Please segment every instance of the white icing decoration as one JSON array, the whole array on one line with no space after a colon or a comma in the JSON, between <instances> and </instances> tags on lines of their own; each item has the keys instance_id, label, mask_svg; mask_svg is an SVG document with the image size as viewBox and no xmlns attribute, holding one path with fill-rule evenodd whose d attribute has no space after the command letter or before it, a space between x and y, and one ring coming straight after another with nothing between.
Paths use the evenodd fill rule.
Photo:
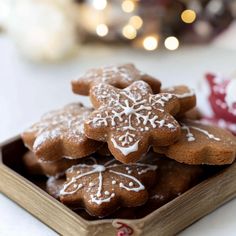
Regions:
<instances>
[{"instance_id":1,"label":"white icing decoration","mask_svg":"<svg viewBox=\"0 0 236 236\"><path fill-rule=\"evenodd\" d=\"M94 87L92 91L93 96L101 103L100 107L93 117L88 123L95 128L104 127L109 127L113 132L111 140L113 146L126 156L138 150L139 143L141 139L140 135L137 135L137 132L147 132L153 129L165 127L175 130L177 123L175 123L172 117L165 114L165 107L168 102L173 99L174 95L167 93L152 95L149 87L144 81L139 81L134 83L130 86L122 90L118 94L112 87L105 84L100 84Z\"/></svg>"},{"instance_id":2,"label":"white icing decoration","mask_svg":"<svg viewBox=\"0 0 236 236\"><path fill-rule=\"evenodd\" d=\"M181 129L184 130L188 131L187 132L186 136L188 141L190 142L195 141L195 137L194 136L191 132L189 127L186 125L182 124L182 125Z\"/></svg>"},{"instance_id":3,"label":"white icing decoration","mask_svg":"<svg viewBox=\"0 0 236 236\"><path fill-rule=\"evenodd\" d=\"M126 156L129 154L138 150L138 146L139 140L132 145L127 147L123 147L119 146L116 142L117 141L112 138L111 140L115 148L116 148L120 151L121 151L122 154Z\"/></svg>"},{"instance_id":4,"label":"white icing decoration","mask_svg":"<svg viewBox=\"0 0 236 236\"><path fill-rule=\"evenodd\" d=\"M133 191L138 192L145 189L145 188L139 180L132 176L119 172L113 171L114 170L109 170L109 172L119 175L120 175L133 180L137 185L138 183L138 187L128 187L126 186L122 183L119 184L120 187L126 189L128 191Z\"/></svg>"},{"instance_id":5,"label":"white icing decoration","mask_svg":"<svg viewBox=\"0 0 236 236\"><path fill-rule=\"evenodd\" d=\"M220 141L220 138L216 137L212 134L208 132L209 131L203 129L196 126L191 125L187 125L183 123L181 125L183 126L180 128L187 131L186 137L189 142L195 141L196 139L193 134L194 133L191 133L190 129L192 129L196 130L200 132L206 136L210 139L212 139L216 141Z\"/></svg>"},{"instance_id":6,"label":"white icing decoration","mask_svg":"<svg viewBox=\"0 0 236 236\"><path fill-rule=\"evenodd\" d=\"M117 176L121 176L121 179L127 179L131 180L126 187L123 183L119 183L119 187L124 189L128 191L132 191L137 192L145 189L142 183L135 177L128 174L113 170L113 168L119 167L123 167L123 170L127 172L132 168L136 168L138 175L145 173L149 171L155 171L157 168L157 166L149 164L139 163L134 163L127 166L123 164L117 164L116 160L111 160L102 165L97 164L96 160L94 158L95 164L91 165L83 164L79 164L71 167L68 171L69 173L73 172L75 168L79 168L87 170L86 172L79 174L75 177L71 178L71 180L64 185L60 192L60 195L70 195L75 193L82 188L86 186L82 183L82 178L86 176L91 176L89 175L97 174L98 183L94 182L96 178L93 178L93 182L88 183L89 187L97 186L97 190L95 194L90 194L90 201L99 205L105 202L110 202L111 198L115 197L115 192L110 192L106 190L103 193L103 172L107 171L113 174L117 177ZM112 181L111 182L113 186L118 182L111 176ZM92 189L88 188L87 193ZM69 186L73 189L68 190ZM113 187L111 191L114 191Z\"/></svg>"},{"instance_id":7,"label":"white icing decoration","mask_svg":"<svg viewBox=\"0 0 236 236\"><path fill-rule=\"evenodd\" d=\"M193 89L191 89L187 92L181 94L173 93L175 91L174 87L170 87L172 88L168 88L167 91L174 95L178 98L184 98L191 97L195 95L195 93Z\"/></svg>"},{"instance_id":8,"label":"white icing decoration","mask_svg":"<svg viewBox=\"0 0 236 236\"><path fill-rule=\"evenodd\" d=\"M130 64L126 64L122 65L113 65L90 70L86 72L84 76L81 76L81 79L86 81L86 83L105 83L114 85L117 83L123 83L125 87L126 86L131 83L141 79L141 76L145 74L144 73L138 70L134 65ZM75 83L78 81L74 81Z\"/></svg>"},{"instance_id":9,"label":"white icing decoration","mask_svg":"<svg viewBox=\"0 0 236 236\"><path fill-rule=\"evenodd\" d=\"M132 187L134 186L134 183L133 182L129 182L129 186Z\"/></svg>"}]
</instances>

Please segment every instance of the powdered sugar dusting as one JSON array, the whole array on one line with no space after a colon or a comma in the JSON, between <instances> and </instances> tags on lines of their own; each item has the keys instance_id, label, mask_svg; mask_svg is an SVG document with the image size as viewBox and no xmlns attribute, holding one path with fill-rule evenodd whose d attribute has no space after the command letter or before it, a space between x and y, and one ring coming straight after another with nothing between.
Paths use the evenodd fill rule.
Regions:
<instances>
[{"instance_id":1,"label":"powdered sugar dusting","mask_svg":"<svg viewBox=\"0 0 236 236\"><path fill-rule=\"evenodd\" d=\"M36 137L33 146L33 150L38 150L45 142L52 141L56 139L72 139L76 142L80 142L86 138L84 134L84 121L90 114L92 110L83 106L82 104L78 103L74 103L68 105L62 109L50 112L43 116L41 120L30 128L24 133L32 133Z\"/></svg>"}]
</instances>

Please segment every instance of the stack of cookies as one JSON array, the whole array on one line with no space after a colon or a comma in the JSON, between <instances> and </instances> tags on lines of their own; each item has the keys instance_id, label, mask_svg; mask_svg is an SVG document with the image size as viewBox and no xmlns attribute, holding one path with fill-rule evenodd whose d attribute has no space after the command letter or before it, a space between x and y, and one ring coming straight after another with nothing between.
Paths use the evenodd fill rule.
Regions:
<instances>
[{"instance_id":1,"label":"stack of cookies","mask_svg":"<svg viewBox=\"0 0 236 236\"><path fill-rule=\"evenodd\" d=\"M200 181L205 175L204 165L221 165L230 164L234 161L236 154L236 137L227 131L220 128L202 124L198 114L193 110L196 104L196 97L193 91L186 86L175 86L162 89L160 81L147 74L140 72L132 63L123 65L106 67L91 70L77 80L72 82L72 88L74 93L90 97L93 108L89 108L80 103L70 104L61 109L50 112L42 117L40 121L24 132L21 137L30 151L23 158L27 171L31 174L48 176L47 191L53 196L69 207L87 218L92 219L107 217L137 218L149 213L181 194Z\"/></svg>"}]
</instances>

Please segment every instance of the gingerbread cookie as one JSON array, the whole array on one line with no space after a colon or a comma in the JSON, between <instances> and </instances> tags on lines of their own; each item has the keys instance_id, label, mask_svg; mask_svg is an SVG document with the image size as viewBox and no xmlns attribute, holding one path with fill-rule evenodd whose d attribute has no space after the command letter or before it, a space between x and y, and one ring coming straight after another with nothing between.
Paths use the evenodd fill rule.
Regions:
<instances>
[{"instance_id":1,"label":"gingerbread cookie","mask_svg":"<svg viewBox=\"0 0 236 236\"><path fill-rule=\"evenodd\" d=\"M203 119L202 118L203 116L199 109L195 107L195 108L192 109L184 113L182 117L181 115L181 119L197 120Z\"/></svg>"},{"instance_id":2,"label":"gingerbread cookie","mask_svg":"<svg viewBox=\"0 0 236 236\"><path fill-rule=\"evenodd\" d=\"M181 138L175 143L167 147L155 147L154 149L156 152L163 153L167 156L179 162L189 164L201 164L216 165L231 164L235 160L236 154L236 138L229 132L221 128L202 124L197 121L193 121L188 120L181 122Z\"/></svg>"},{"instance_id":3,"label":"gingerbread cookie","mask_svg":"<svg viewBox=\"0 0 236 236\"><path fill-rule=\"evenodd\" d=\"M32 151L42 160L49 161L57 160L68 156L73 159L84 157L94 152L99 148L101 144L96 141L87 138L84 133L84 121L91 113L92 109L84 107L81 103L72 103L59 110L53 111L43 116L41 120L23 133L22 138L26 146Z\"/></svg>"},{"instance_id":4,"label":"gingerbread cookie","mask_svg":"<svg viewBox=\"0 0 236 236\"><path fill-rule=\"evenodd\" d=\"M103 217L112 213L121 207L133 207L141 205L147 201L148 197L147 189L155 183L156 173L156 166L144 162L131 164L129 165L120 163L113 158L98 158L98 160L90 157L92 164L81 164L73 166L66 172L67 180L63 188L60 192L60 200L65 204L73 208L78 208L83 207L92 215L100 217Z\"/></svg>"},{"instance_id":5,"label":"gingerbread cookie","mask_svg":"<svg viewBox=\"0 0 236 236\"><path fill-rule=\"evenodd\" d=\"M170 93L174 95L179 99L180 105L179 115L181 115L188 111L196 106L196 96L193 90L184 85L179 85L181 86L176 86L165 88L160 91L163 93Z\"/></svg>"},{"instance_id":6,"label":"gingerbread cookie","mask_svg":"<svg viewBox=\"0 0 236 236\"><path fill-rule=\"evenodd\" d=\"M176 141L180 135L180 128L178 122L171 116L175 114L179 111L179 103L177 98L173 94L164 93L152 95L150 86L146 83L142 81L137 81L128 87L122 90L106 84L100 84L92 88L91 91L90 97L93 104L96 109L88 118L84 126L86 136L92 139L109 143L108 144L108 148L116 159L124 163L136 162L142 155L146 153L150 146L154 144L156 145L163 146L169 145Z\"/></svg>"},{"instance_id":7,"label":"gingerbread cookie","mask_svg":"<svg viewBox=\"0 0 236 236\"><path fill-rule=\"evenodd\" d=\"M106 83L122 89L127 87L135 81L142 80L148 83L151 87L154 93L159 93L161 84L160 81L148 75L141 72L132 64L123 64L123 65L103 67L89 70L86 74L78 79L79 80L72 81L72 89L74 93L82 95L89 95L89 91L92 86L99 83Z\"/></svg>"},{"instance_id":8,"label":"gingerbread cookie","mask_svg":"<svg viewBox=\"0 0 236 236\"><path fill-rule=\"evenodd\" d=\"M60 192L64 185L66 181L65 175L60 178L57 178L51 177L47 180L46 187L46 191L53 197L59 200ZM135 217L134 211L133 209L135 208L120 208L112 214L110 215L108 215L104 218L113 219L118 219L116 218L123 219L134 219ZM97 220L101 218L101 217L92 216L83 209L81 208L77 208L79 209L72 209L72 210L83 218L87 220Z\"/></svg>"},{"instance_id":9,"label":"gingerbread cookie","mask_svg":"<svg viewBox=\"0 0 236 236\"><path fill-rule=\"evenodd\" d=\"M74 159L70 160L65 158L59 159L61 160L49 161L43 161L38 159L33 152L29 151L23 156L23 162L26 169L29 174L36 175L40 175L53 176L57 177L63 175L65 171L73 165L78 164L79 160L78 159Z\"/></svg>"},{"instance_id":10,"label":"gingerbread cookie","mask_svg":"<svg viewBox=\"0 0 236 236\"><path fill-rule=\"evenodd\" d=\"M180 163L165 157L159 157L154 153L150 153L151 159L155 160L157 167L158 165L157 172L157 180L155 186L152 187L149 192L149 199L146 204L141 207L142 208L134 209L139 217L143 217L177 197L201 181L204 177L204 172L203 167L196 165L188 165Z\"/></svg>"},{"instance_id":11,"label":"gingerbread cookie","mask_svg":"<svg viewBox=\"0 0 236 236\"><path fill-rule=\"evenodd\" d=\"M65 182L66 182L66 180L65 176L63 176L59 178L51 177L47 180L46 187L46 191L53 197L57 199L59 199L60 192L63 187Z\"/></svg>"},{"instance_id":12,"label":"gingerbread cookie","mask_svg":"<svg viewBox=\"0 0 236 236\"><path fill-rule=\"evenodd\" d=\"M59 178L50 177L47 181L46 186L46 190L50 195L58 200L59 200L60 192L64 185L66 181L66 179L64 175L63 177ZM109 215L106 216L105 219L135 219L136 217L134 209L136 208L120 208L113 213ZM88 212L81 208L77 208L79 209L72 209L73 211L83 218L90 221L95 220L101 219L101 217L98 217L90 215Z\"/></svg>"}]
</instances>

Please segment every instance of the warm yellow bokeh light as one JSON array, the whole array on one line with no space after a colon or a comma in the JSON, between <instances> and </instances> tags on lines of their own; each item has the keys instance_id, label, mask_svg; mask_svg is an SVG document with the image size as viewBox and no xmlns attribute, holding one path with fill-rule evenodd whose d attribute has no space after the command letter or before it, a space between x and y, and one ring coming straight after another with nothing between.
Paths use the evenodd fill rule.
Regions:
<instances>
[{"instance_id":1,"label":"warm yellow bokeh light","mask_svg":"<svg viewBox=\"0 0 236 236\"><path fill-rule=\"evenodd\" d=\"M143 46L146 50L150 51L155 50L158 46L158 41L156 37L154 36L148 36L144 38L143 42Z\"/></svg>"},{"instance_id":2,"label":"warm yellow bokeh light","mask_svg":"<svg viewBox=\"0 0 236 236\"><path fill-rule=\"evenodd\" d=\"M182 21L188 24L192 23L194 22L196 18L196 14L195 11L188 9L186 10L185 10L181 13L181 17Z\"/></svg>"},{"instance_id":3,"label":"warm yellow bokeh light","mask_svg":"<svg viewBox=\"0 0 236 236\"><path fill-rule=\"evenodd\" d=\"M140 29L142 27L143 23L143 21L141 17L139 16L135 16L137 15L133 16L132 16L129 21L130 26L131 25L136 29Z\"/></svg>"},{"instance_id":4,"label":"warm yellow bokeh light","mask_svg":"<svg viewBox=\"0 0 236 236\"><path fill-rule=\"evenodd\" d=\"M122 31L123 36L127 38L128 39L133 39L137 36L137 32L135 28L131 25L128 25L124 26L124 27Z\"/></svg>"},{"instance_id":5,"label":"warm yellow bokeh light","mask_svg":"<svg viewBox=\"0 0 236 236\"><path fill-rule=\"evenodd\" d=\"M97 9L98 10L102 10L106 8L107 4L107 0L93 0L92 3L93 7Z\"/></svg>"},{"instance_id":6,"label":"warm yellow bokeh light","mask_svg":"<svg viewBox=\"0 0 236 236\"><path fill-rule=\"evenodd\" d=\"M176 50L179 46L179 41L176 37L172 36L166 38L164 43L165 47L169 50Z\"/></svg>"},{"instance_id":7,"label":"warm yellow bokeh light","mask_svg":"<svg viewBox=\"0 0 236 236\"><path fill-rule=\"evenodd\" d=\"M107 25L103 24L99 24L98 26L97 24L96 31L97 35L101 37L103 37L107 35L109 30L108 29Z\"/></svg>"},{"instance_id":8,"label":"warm yellow bokeh light","mask_svg":"<svg viewBox=\"0 0 236 236\"><path fill-rule=\"evenodd\" d=\"M131 0L127 0L123 1L123 2L121 6L122 6L123 11L129 13L134 11L135 7L135 3Z\"/></svg>"}]
</instances>

